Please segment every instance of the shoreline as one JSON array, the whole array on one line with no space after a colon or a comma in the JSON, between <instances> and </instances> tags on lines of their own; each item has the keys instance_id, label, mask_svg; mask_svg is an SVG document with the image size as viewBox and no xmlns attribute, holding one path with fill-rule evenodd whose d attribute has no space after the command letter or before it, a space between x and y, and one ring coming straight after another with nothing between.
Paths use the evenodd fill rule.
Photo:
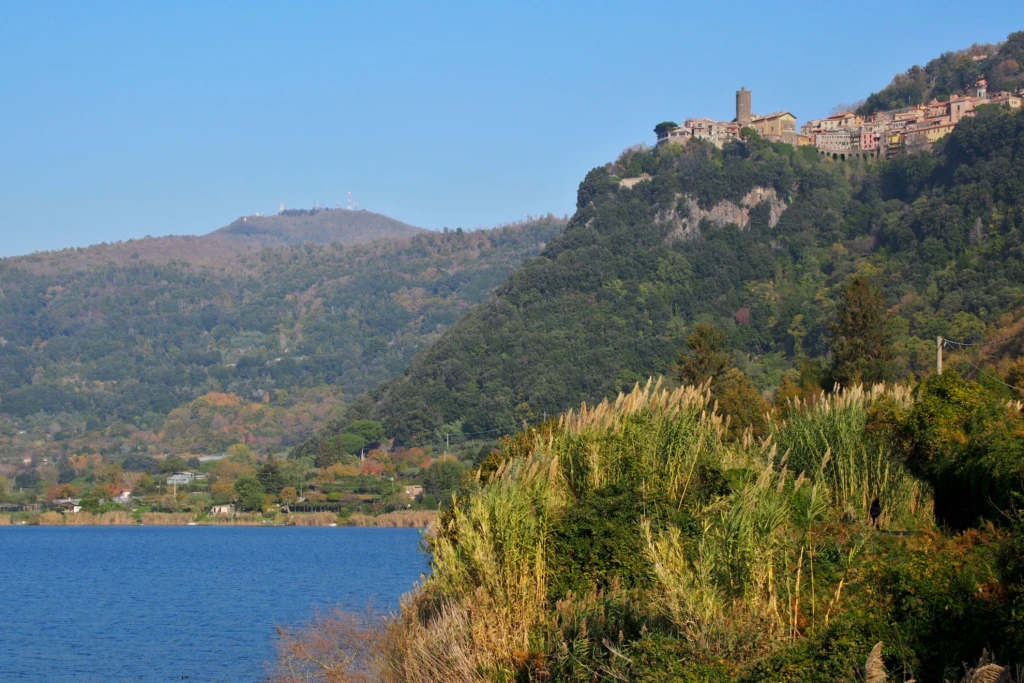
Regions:
<instances>
[{"instance_id":1,"label":"shoreline","mask_svg":"<svg viewBox=\"0 0 1024 683\"><path fill-rule=\"evenodd\" d=\"M320 527L411 528L428 530L435 525L438 514L434 511L401 511L375 516L356 514L341 518L331 513L295 513L268 518L259 513L238 513L230 517L218 517L198 516L187 513L156 513L150 512L134 515L127 512L109 512L97 514L82 512L68 514L53 512L47 512L18 519L13 515L0 515L0 527L45 526L75 527L185 526Z\"/></svg>"}]
</instances>

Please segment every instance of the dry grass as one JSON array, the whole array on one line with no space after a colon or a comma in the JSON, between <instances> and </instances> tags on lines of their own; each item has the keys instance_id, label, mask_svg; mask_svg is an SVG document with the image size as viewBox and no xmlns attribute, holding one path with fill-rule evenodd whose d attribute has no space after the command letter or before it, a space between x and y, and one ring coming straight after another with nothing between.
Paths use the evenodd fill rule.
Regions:
<instances>
[{"instance_id":1,"label":"dry grass","mask_svg":"<svg viewBox=\"0 0 1024 683\"><path fill-rule=\"evenodd\" d=\"M430 510L423 511L411 510L393 512L375 516L359 514L354 514L347 518L347 523L352 526L368 526L398 528L428 528L437 521L437 512Z\"/></svg>"},{"instance_id":2,"label":"dry grass","mask_svg":"<svg viewBox=\"0 0 1024 683\"><path fill-rule=\"evenodd\" d=\"M250 526L263 526L270 525L270 521L263 517L262 513L256 512L241 512L228 516L209 517L203 520L203 525Z\"/></svg>"},{"instance_id":3,"label":"dry grass","mask_svg":"<svg viewBox=\"0 0 1024 683\"><path fill-rule=\"evenodd\" d=\"M95 514L84 511L76 513L64 515L64 523L68 526L111 526L136 525L137 521L130 513L123 511L110 511L99 514Z\"/></svg>"},{"instance_id":4,"label":"dry grass","mask_svg":"<svg viewBox=\"0 0 1024 683\"><path fill-rule=\"evenodd\" d=\"M38 518L38 525L63 525L65 522L65 516L60 513L52 511L47 511L40 514Z\"/></svg>"},{"instance_id":5,"label":"dry grass","mask_svg":"<svg viewBox=\"0 0 1024 683\"><path fill-rule=\"evenodd\" d=\"M293 513L288 515L287 519L289 523L295 526L327 526L337 523L338 519L336 514L331 512L317 512L315 513Z\"/></svg>"},{"instance_id":6,"label":"dry grass","mask_svg":"<svg viewBox=\"0 0 1024 683\"><path fill-rule=\"evenodd\" d=\"M10 515L4 514L0 514L0 526L12 525L12 519Z\"/></svg>"},{"instance_id":7,"label":"dry grass","mask_svg":"<svg viewBox=\"0 0 1024 683\"><path fill-rule=\"evenodd\" d=\"M141 515L142 525L184 525L195 520L191 513L172 513L148 512Z\"/></svg>"}]
</instances>

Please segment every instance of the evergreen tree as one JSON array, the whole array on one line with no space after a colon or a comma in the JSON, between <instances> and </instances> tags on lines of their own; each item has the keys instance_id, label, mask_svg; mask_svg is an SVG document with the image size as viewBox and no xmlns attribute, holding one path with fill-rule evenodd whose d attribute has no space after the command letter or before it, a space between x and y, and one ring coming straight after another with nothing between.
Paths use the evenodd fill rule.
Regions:
<instances>
[{"instance_id":1,"label":"evergreen tree","mask_svg":"<svg viewBox=\"0 0 1024 683\"><path fill-rule=\"evenodd\" d=\"M706 323L700 323L687 338L687 348L685 352L680 352L677 358L677 377L681 383L689 385L698 385L710 378L719 377L727 370L730 364L730 355L724 351L725 339L723 332L716 327Z\"/></svg>"},{"instance_id":2,"label":"evergreen tree","mask_svg":"<svg viewBox=\"0 0 1024 683\"><path fill-rule=\"evenodd\" d=\"M894 358L889 317L882 292L863 275L855 275L839 294L836 311L837 317L831 326L832 336L830 347L832 358L832 372L833 380L845 386L859 382L874 383L892 379L894 374Z\"/></svg>"},{"instance_id":3,"label":"evergreen tree","mask_svg":"<svg viewBox=\"0 0 1024 683\"><path fill-rule=\"evenodd\" d=\"M279 493L285 486L285 481L280 469L279 465L276 461L270 460L259 469L257 476L265 492L275 495Z\"/></svg>"}]
</instances>

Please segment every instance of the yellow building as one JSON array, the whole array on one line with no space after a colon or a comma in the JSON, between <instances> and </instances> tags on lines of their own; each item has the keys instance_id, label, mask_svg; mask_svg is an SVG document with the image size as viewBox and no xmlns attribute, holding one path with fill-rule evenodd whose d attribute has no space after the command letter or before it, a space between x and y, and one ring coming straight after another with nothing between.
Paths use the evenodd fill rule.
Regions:
<instances>
[{"instance_id":1,"label":"yellow building","mask_svg":"<svg viewBox=\"0 0 1024 683\"><path fill-rule=\"evenodd\" d=\"M789 112L778 112L769 115L753 118L750 125L763 137L770 140L787 142L791 144L796 144L797 133L795 116Z\"/></svg>"},{"instance_id":2,"label":"yellow building","mask_svg":"<svg viewBox=\"0 0 1024 683\"><path fill-rule=\"evenodd\" d=\"M955 126L952 122L946 121L932 125L922 130L928 142L933 143L951 133Z\"/></svg>"}]
</instances>

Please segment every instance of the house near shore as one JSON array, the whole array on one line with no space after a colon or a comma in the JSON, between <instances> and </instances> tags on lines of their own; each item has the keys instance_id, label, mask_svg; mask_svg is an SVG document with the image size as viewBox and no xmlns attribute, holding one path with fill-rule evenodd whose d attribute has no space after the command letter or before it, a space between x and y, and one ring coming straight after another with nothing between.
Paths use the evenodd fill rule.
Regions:
<instances>
[{"instance_id":1,"label":"house near shore","mask_svg":"<svg viewBox=\"0 0 1024 683\"><path fill-rule=\"evenodd\" d=\"M81 499L59 499L54 501L54 505L61 511L65 513L76 513L81 511Z\"/></svg>"},{"instance_id":2,"label":"house near shore","mask_svg":"<svg viewBox=\"0 0 1024 683\"><path fill-rule=\"evenodd\" d=\"M221 505L213 505L209 514L216 516L229 516L235 514L235 507L231 504L225 504Z\"/></svg>"},{"instance_id":3,"label":"house near shore","mask_svg":"<svg viewBox=\"0 0 1024 683\"><path fill-rule=\"evenodd\" d=\"M419 500L423 497L424 491L423 486L419 485L408 485L410 486L405 486L404 491L406 495L415 500Z\"/></svg>"}]
</instances>

